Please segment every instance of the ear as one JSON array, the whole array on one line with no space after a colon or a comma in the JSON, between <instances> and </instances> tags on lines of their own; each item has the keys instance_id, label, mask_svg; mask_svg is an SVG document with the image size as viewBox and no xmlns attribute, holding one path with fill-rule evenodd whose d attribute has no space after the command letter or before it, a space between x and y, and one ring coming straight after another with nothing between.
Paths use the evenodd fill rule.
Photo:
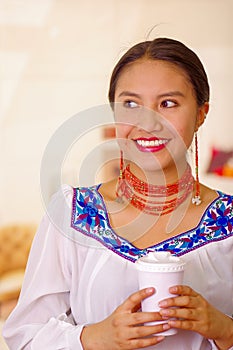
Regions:
<instances>
[{"instance_id":1,"label":"ear","mask_svg":"<svg viewBox=\"0 0 233 350\"><path fill-rule=\"evenodd\" d=\"M209 110L209 103L207 102L205 102L202 106L198 108L198 111L196 120L195 133L199 128L204 122L207 114Z\"/></svg>"}]
</instances>

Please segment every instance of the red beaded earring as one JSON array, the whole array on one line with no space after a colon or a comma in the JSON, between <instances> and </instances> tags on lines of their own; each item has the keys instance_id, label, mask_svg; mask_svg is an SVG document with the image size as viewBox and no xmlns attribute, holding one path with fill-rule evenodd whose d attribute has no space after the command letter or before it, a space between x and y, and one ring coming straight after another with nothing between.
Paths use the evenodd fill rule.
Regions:
<instances>
[{"instance_id":1,"label":"red beaded earring","mask_svg":"<svg viewBox=\"0 0 233 350\"><path fill-rule=\"evenodd\" d=\"M195 132L195 175L196 179L195 184L195 195L192 199L192 203L197 205L201 204L200 190L199 175L199 167L198 146L198 141L197 132Z\"/></svg>"},{"instance_id":2,"label":"red beaded earring","mask_svg":"<svg viewBox=\"0 0 233 350\"><path fill-rule=\"evenodd\" d=\"M119 176L119 180L123 179L123 167L124 163L123 156L123 152L124 151L120 150L120 165Z\"/></svg>"},{"instance_id":3,"label":"red beaded earring","mask_svg":"<svg viewBox=\"0 0 233 350\"><path fill-rule=\"evenodd\" d=\"M116 201L120 203L122 203L123 202L121 196L121 188L124 177L123 171L124 165L123 151L121 149L120 151L120 164L119 175L117 183L116 194Z\"/></svg>"}]
</instances>

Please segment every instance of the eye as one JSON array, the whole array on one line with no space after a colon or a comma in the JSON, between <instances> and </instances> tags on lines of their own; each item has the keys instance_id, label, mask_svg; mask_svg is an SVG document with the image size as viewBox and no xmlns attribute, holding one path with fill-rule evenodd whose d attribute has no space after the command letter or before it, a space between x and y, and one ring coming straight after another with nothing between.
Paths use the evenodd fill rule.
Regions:
<instances>
[{"instance_id":1,"label":"eye","mask_svg":"<svg viewBox=\"0 0 233 350\"><path fill-rule=\"evenodd\" d=\"M165 108L171 108L177 106L177 102L170 100L165 100L161 102L161 106Z\"/></svg>"},{"instance_id":2,"label":"eye","mask_svg":"<svg viewBox=\"0 0 233 350\"><path fill-rule=\"evenodd\" d=\"M140 106L135 102L131 100L127 100L123 102L124 107L129 108L136 108Z\"/></svg>"}]
</instances>

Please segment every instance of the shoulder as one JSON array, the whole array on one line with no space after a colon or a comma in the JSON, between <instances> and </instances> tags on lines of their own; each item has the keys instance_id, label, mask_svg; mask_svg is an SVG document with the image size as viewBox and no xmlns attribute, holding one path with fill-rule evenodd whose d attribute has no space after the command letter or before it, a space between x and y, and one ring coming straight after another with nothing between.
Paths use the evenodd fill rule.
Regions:
<instances>
[{"instance_id":1,"label":"shoulder","mask_svg":"<svg viewBox=\"0 0 233 350\"><path fill-rule=\"evenodd\" d=\"M103 232L109 228L109 224L108 215L104 199L102 195L99 190L101 185L95 185L87 187L78 187L73 189L73 198L71 216L71 226L70 237L72 237L72 240L77 242L82 245L90 247L94 247L103 248L102 240L102 236Z\"/></svg>"},{"instance_id":2,"label":"shoulder","mask_svg":"<svg viewBox=\"0 0 233 350\"><path fill-rule=\"evenodd\" d=\"M73 187L67 184L63 184L51 197L50 201L50 205L54 203L56 203L62 201L68 201L72 199L73 193Z\"/></svg>"},{"instance_id":3,"label":"shoulder","mask_svg":"<svg viewBox=\"0 0 233 350\"><path fill-rule=\"evenodd\" d=\"M205 212L203 218L202 222L201 222L205 232L205 234L209 234L208 239L219 240L225 239L233 236L233 196L222 192L218 191L218 197L212 201Z\"/></svg>"},{"instance_id":4,"label":"shoulder","mask_svg":"<svg viewBox=\"0 0 233 350\"><path fill-rule=\"evenodd\" d=\"M69 185L62 185L58 191L54 193L49 203L48 208L46 207L45 224L55 229L57 233L62 233L62 236L77 241L79 234L77 237L77 231L81 232L83 227L85 228L90 226L90 223L99 223L101 217L100 212L100 207L104 213L104 206L101 200L101 196L98 192L99 185L95 185L87 187L73 187Z\"/></svg>"},{"instance_id":5,"label":"shoulder","mask_svg":"<svg viewBox=\"0 0 233 350\"><path fill-rule=\"evenodd\" d=\"M233 194L229 194L221 191L217 191L217 192L219 195L219 197L224 198L230 201L232 201L233 199Z\"/></svg>"},{"instance_id":6,"label":"shoulder","mask_svg":"<svg viewBox=\"0 0 233 350\"><path fill-rule=\"evenodd\" d=\"M221 205L227 208L231 208L231 213L233 216L233 211L232 213L233 207L233 196L232 194L228 194L218 190L216 191L217 195L217 198L213 201L212 205L217 208Z\"/></svg>"},{"instance_id":7,"label":"shoulder","mask_svg":"<svg viewBox=\"0 0 233 350\"><path fill-rule=\"evenodd\" d=\"M87 187L79 187L73 188L72 211L72 222L77 221L77 218L82 221L87 217L88 222L96 216L99 216L100 212L102 214L106 212L106 208L103 197L99 191L100 185L94 185Z\"/></svg>"},{"instance_id":8,"label":"shoulder","mask_svg":"<svg viewBox=\"0 0 233 350\"><path fill-rule=\"evenodd\" d=\"M49 204L50 208L51 206L64 205L69 207L72 208L72 204L73 200L84 196L88 196L91 198L95 197L98 192L98 187L99 189L100 185L95 185L86 187L82 186L77 187L73 187L67 184L62 184L64 185L61 185L60 189L53 194L50 200Z\"/></svg>"},{"instance_id":9,"label":"shoulder","mask_svg":"<svg viewBox=\"0 0 233 350\"><path fill-rule=\"evenodd\" d=\"M220 217L226 217L233 225L233 195L222 192L223 191L216 190L215 193L215 197L210 200L207 208L204 214L205 215L212 218L217 220Z\"/></svg>"},{"instance_id":10,"label":"shoulder","mask_svg":"<svg viewBox=\"0 0 233 350\"><path fill-rule=\"evenodd\" d=\"M87 186L81 186L73 188L72 189L72 201L74 206L74 203L78 204L82 206L82 203L85 204L93 202L93 204L96 204L96 202L101 195L100 194L99 189L101 185L99 183L98 185L94 185L86 187Z\"/></svg>"},{"instance_id":11,"label":"shoulder","mask_svg":"<svg viewBox=\"0 0 233 350\"><path fill-rule=\"evenodd\" d=\"M82 186L76 187L69 186L71 185L63 184L58 191L53 194L46 208L46 211L50 218L56 218L56 221L64 221L65 217L69 222L71 217L74 213L78 207L83 208L89 205L95 206L99 202L101 201L101 196L98 190L101 185L95 185L86 187Z\"/></svg>"},{"instance_id":12,"label":"shoulder","mask_svg":"<svg viewBox=\"0 0 233 350\"><path fill-rule=\"evenodd\" d=\"M208 202L210 206L215 205L219 203L219 200L225 202L223 203L228 203L228 205L232 204L233 199L233 195L224 192L216 189L212 189L206 186L202 185L201 186L201 195L203 203L205 206Z\"/></svg>"},{"instance_id":13,"label":"shoulder","mask_svg":"<svg viewBox=\"0 0 233 350\"><path fill-rule=\"evenodd\" d=\"M79 198L84 200L85 197L89 202L92 200L100 199L101 197L101 201L105 202L114 201L116 197L116 187L117 179L114 179L108 182L102 183L101 183L90 186L81 186L74 188L73 189L74 200Z\"/></svg>"},{"instance_id":14,"label":"shoulder","mask_svg":"<svg viewBox=\"0 0 233 350\"><path fill-rule=\"evenodd\" d=\"M225 221L226 219L230 225L232 230L233 220L233 195L224 193L220 191L218 191L218 197L213 203L212 208L215 210L217 218L218 217L223 217Z\"/></svg>"}]
</instances>

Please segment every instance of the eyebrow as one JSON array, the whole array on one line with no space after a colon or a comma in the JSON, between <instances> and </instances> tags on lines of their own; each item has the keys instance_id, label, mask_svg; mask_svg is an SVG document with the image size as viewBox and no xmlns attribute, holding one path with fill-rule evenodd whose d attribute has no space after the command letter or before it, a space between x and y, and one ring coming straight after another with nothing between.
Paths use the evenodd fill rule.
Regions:
<instances>
[{"instance_id":1,"label":"eyebrow","mask_svg":"<svg viewBox=\"0 0 233 350\"><path fill-rule=\"evenodd\" d=\"M166 92L162 94L158 95L159 98L169 96L179 96L184 97L185 95L180 91L168 91L170 92Z\"/></svg>"},{"instance_id":2,"label":"eyebrow","mask_svg":"<svg viewBox=\"0 0 233 350\"><path fill-rule=\"evenodd\" d=\"M184 97L184 94L182 92L178 91L168 91L170 92L166 92L161 94L156 97L160 98L170 96L179 96ZM141 97L140 94L134 93L135 92L126 91L122 91L118 96L118 97L127 96L140 98Z\"/></svg>"},{"instance_id":3,"label":"eyebrow","mask_svg":"<svg viewBox=\"0 0 233 350\"><path fill-rule=\"evenodd\" d=\"M118 96L118 97L127 96L138 97L139 99L140 95L139 94L128 91L125 91L121 92Z\"/></svg>"}]
</instances>

